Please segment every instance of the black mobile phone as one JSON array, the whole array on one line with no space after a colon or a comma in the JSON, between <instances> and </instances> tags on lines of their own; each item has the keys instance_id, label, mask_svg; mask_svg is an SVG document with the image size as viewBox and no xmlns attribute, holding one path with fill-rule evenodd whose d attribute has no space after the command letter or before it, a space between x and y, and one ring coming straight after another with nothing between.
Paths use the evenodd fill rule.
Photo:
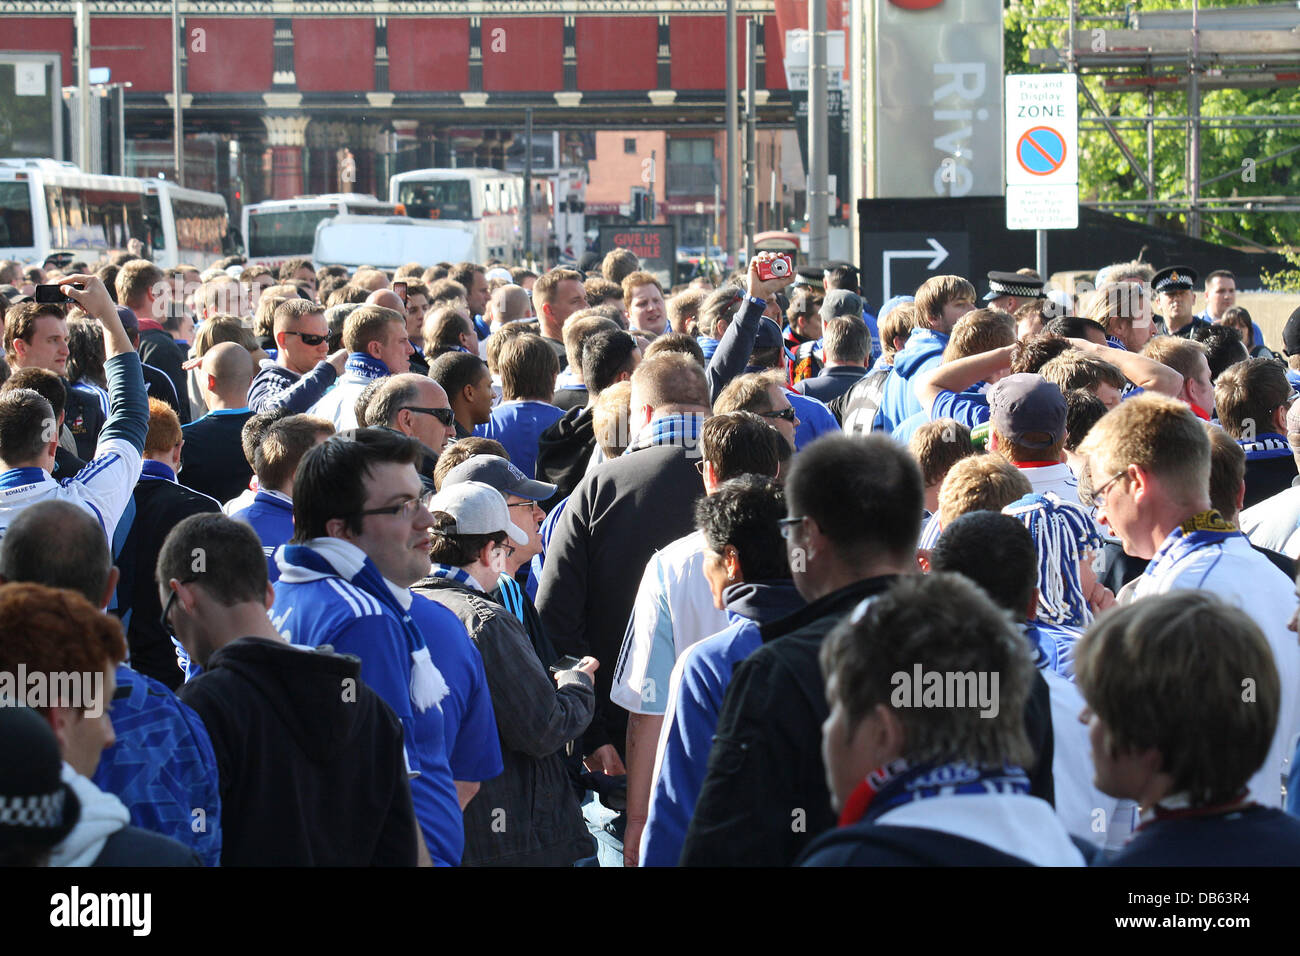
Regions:
<instances>
[{"instance_id":1,"label":"black mobile phone","mask_svg":"<svg viewBox=\"0 0 1300 956\"><path fill-rule=\"evenodd\" d=\"M562 671L575 670L581 664L582 658L571 656L563 656L548 668L552 674L558 673Z\"/></svg>"},{"instance_id":2,"label":"black mobile phone","mask_svg":"<svg viewBox=\"0 0 1300 956\"><path fill-rule=\"evenodd\" d=\"M35 286L34 301L40 303L50 303L63 304L72 303L74 300L64 294L59 284L40 284Z\"/></svg>"}]
</instances>

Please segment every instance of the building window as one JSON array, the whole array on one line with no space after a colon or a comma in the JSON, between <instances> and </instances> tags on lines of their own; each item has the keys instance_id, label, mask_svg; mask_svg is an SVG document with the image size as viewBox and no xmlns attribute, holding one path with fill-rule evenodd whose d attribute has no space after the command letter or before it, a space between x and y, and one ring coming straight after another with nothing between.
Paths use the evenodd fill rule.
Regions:
<instances>
[{"instance_id":1,"label":"building window","mask_svg":"<svg viewBox=\"0 0 1300 956\"><path fill-rule=\"evenodd\" d=\"M625 154L635 154L637 150L636 147L636 138L624 138L624 150Z\"/></svg>"}]
</instances>

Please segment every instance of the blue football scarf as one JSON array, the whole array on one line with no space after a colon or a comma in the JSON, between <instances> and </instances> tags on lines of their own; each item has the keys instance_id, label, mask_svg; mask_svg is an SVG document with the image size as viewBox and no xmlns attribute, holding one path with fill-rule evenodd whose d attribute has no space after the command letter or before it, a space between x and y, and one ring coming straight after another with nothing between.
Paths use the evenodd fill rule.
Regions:
<instances>
[{"instance_id":1,"label":"blue football scarf","mask_svg":"<svg viewBox=\"0 0 1300 956\"><path fill-rule=\"evenodd\" d=\"M1172 532L1149 562L1143 574L1153 576L1175 565L1183 558L1202 547L1218 544L1235 537L1245 537L1234 526L1225 521L1217 509L1210 509L1192 516Z\"/></svg>"},{"instance_id":2,"label":"blue football scarf","mask_svg":"<svg viewBox=\"0 0 1300 956\"><path fill-rule=\"evenodd\" d=\"M1053 492L1027 495L1004 508L1003 513L1021 521L1032 534L1039 557L1038 585L1039 589L1038 617L1051 623L1083 627L1091 623L1092 615L1079 578L1079 562L1088 551L1101 548L1103 541L1094 520L1079 506L1063 500Z\"/></svg>"},{"instance_id":3,"label":"blue football scarf","mask_svg":"<svg viewBox=\"0 0 1300 956\"><path fill-rule=\"evenodd\" d=\"M347 357L345 369L347 374L353 375L363 380L370 381L388 376L390 372L385 363L363 352L351 352Z\"/></svg>"},{"instance_id":4,"label":"blue football scarf","mask_svg":"<svg viewBox=\"0 0 1300 956\"><path fill-rule=\"evenodd\" d=\"M1008 794L1030 794L1030 782L1026 772L1019 767L1008 765L992 768L983 768L958 761L947 764L925 764L913 767L906 761L900 759L871 772L847 799L838 825L848 826L863 820L872 821L894 808L919 800L941 797L997 793Z\"/></svg>"},{"instance_id":5,"label":"blue football scarf","mask_svg":"<svg viewBox=\"0 0 1300 956\"><path fill-rule=\"evenodd\" d=\"M164 480L176 482L176 474L167 464L150 459L143 459L140 480Z\"/></svg>"},{"instance_id":6,"label":"blue football scarf","mask_svg":"<svg viewBox=\"0 0 1300 956\"><path fill-rule=\"evenodd\" d=\"M366 558L359 571L350 578L338 570L321 554L308 546L287 544L280 551L284 564L291 565L323 577L339 577L368 594L394 615L401 624L407 641L407 648L411 658L411 669L409 687L412 705L420 712L426 711L441 699L440 687L443 683L432 662L422 634L407 611L400 605L386 581L370 559Z\"/></svg>"},{"instance_id":7,"label":"blue football scarf","mask_svg":"<svg viewBox=\"0 0 1300 956\"><path fill-rule=\"evenodd\" d=\"M693 450L698 449L700 430L706 416L694 413L676 413L654 419L641 429L632 444L625 450L624 454L630 454L638 450L661 445L675 445Z\"/></svg>"},{"instance_id":8,"label":"blue football scarf","mask_svg":"<svg viewBox=\"0 0 1300 956\"><path fill-rule=\"evenodd\" d=\"M1251 440L1238 439L1238 443L1245 453L1248 461L1290 457L1292 452L1285 436L1275 433L1264 433Z\"/></svg>"},{"instance_id":9,"label":"blue football scarf","mask_svg":"<svg viewBox=\"0 0 1300 956\"><path fill-rule=\"evenodd\" d=\"M455 581L472 590L483 592L483 588L478 583L468 572L461 568L434 562L430 569L430 576Z\"/></svg>"}]
</instances>

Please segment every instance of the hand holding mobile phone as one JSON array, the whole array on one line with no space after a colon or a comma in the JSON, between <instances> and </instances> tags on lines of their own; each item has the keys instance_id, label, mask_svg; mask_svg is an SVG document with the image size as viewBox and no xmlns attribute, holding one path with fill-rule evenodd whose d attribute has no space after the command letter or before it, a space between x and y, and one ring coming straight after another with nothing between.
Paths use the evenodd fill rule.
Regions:
<instances>
[{"instance_id":1,"label":"hand holding mobile phone","mask_svg":"<svg viewBox=\"0 0 1300 956\"><path fill-rule=\"evenodd\" d=\"M34 301L40 303L68 304L73 302L73 299L64 294L59 284L40 284L35 286Z\"/></svg>"},{"instance_id":2,"label":"hand holding mobile phone","mask_svg":"<svg viewBox=\"0 0 1300 956\"><path fill-rule=\"evenodd\" d=\"M549 667L550 673L556 674L562 671L574 670L578 669L582 662L582 658L567 655L562 657Z\"/></svg>"}]
</instances>

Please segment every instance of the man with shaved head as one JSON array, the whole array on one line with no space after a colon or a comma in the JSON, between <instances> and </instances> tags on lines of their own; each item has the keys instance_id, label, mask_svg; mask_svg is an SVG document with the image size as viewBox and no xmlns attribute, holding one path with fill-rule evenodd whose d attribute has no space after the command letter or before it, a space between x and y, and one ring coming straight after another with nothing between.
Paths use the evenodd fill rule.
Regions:
<instances>
[{"instance_id":1,"label":"man with shaved head","mask_svg":"<svg viewBox=\"0 0 1300 956\"><path fill-rule=\"evenodd\" d=\"M405 303L398 294L390 289L385 288L372 291L367 298L364 304L375 305L401 312L405 312Z\"/></svg>"},{"instance_id":2,"label":"man with shaved head","mask_svg":"<svg viewBox=\"0 0 1300 956\"><path fill-rule=\"evenodd\" d=\"M436 459L455 435L455 419L446 393L440 384L427 377L412 373L404 373L382 380L366 409L365 426L386 427L415 438L433 455L426 453L422 462L417 463L417 470L426 491L431 493L435 490L432 475Z\"/></svg>"},{"instance_id":3,"label":"man with shaved head","mask_svg":"<svg viewBox=\"0 0 1300 956\"><path fill-rule=\"evenodd\" d=\"M234 342L223 342L204 353L197 380L210 413L184 426L181 481L190 488L223 502L235 497L247 487L253 472L242 452L241 433L244 424L253 414L246 401L254 371L253 359L246 349Z\"/></svg>"},{"instance_id":4,"label":"man with shaved head","mask_svg":"<svg viewBox=\"0 0 1300 956\"><path fill-rule=\"evenodd\" d=\"M518 285L508 284L499 287L493 292L488 306L487 319L493 332L506 324L534 317L532 301L527 291Z\"/></svg>"}]
</instances>

